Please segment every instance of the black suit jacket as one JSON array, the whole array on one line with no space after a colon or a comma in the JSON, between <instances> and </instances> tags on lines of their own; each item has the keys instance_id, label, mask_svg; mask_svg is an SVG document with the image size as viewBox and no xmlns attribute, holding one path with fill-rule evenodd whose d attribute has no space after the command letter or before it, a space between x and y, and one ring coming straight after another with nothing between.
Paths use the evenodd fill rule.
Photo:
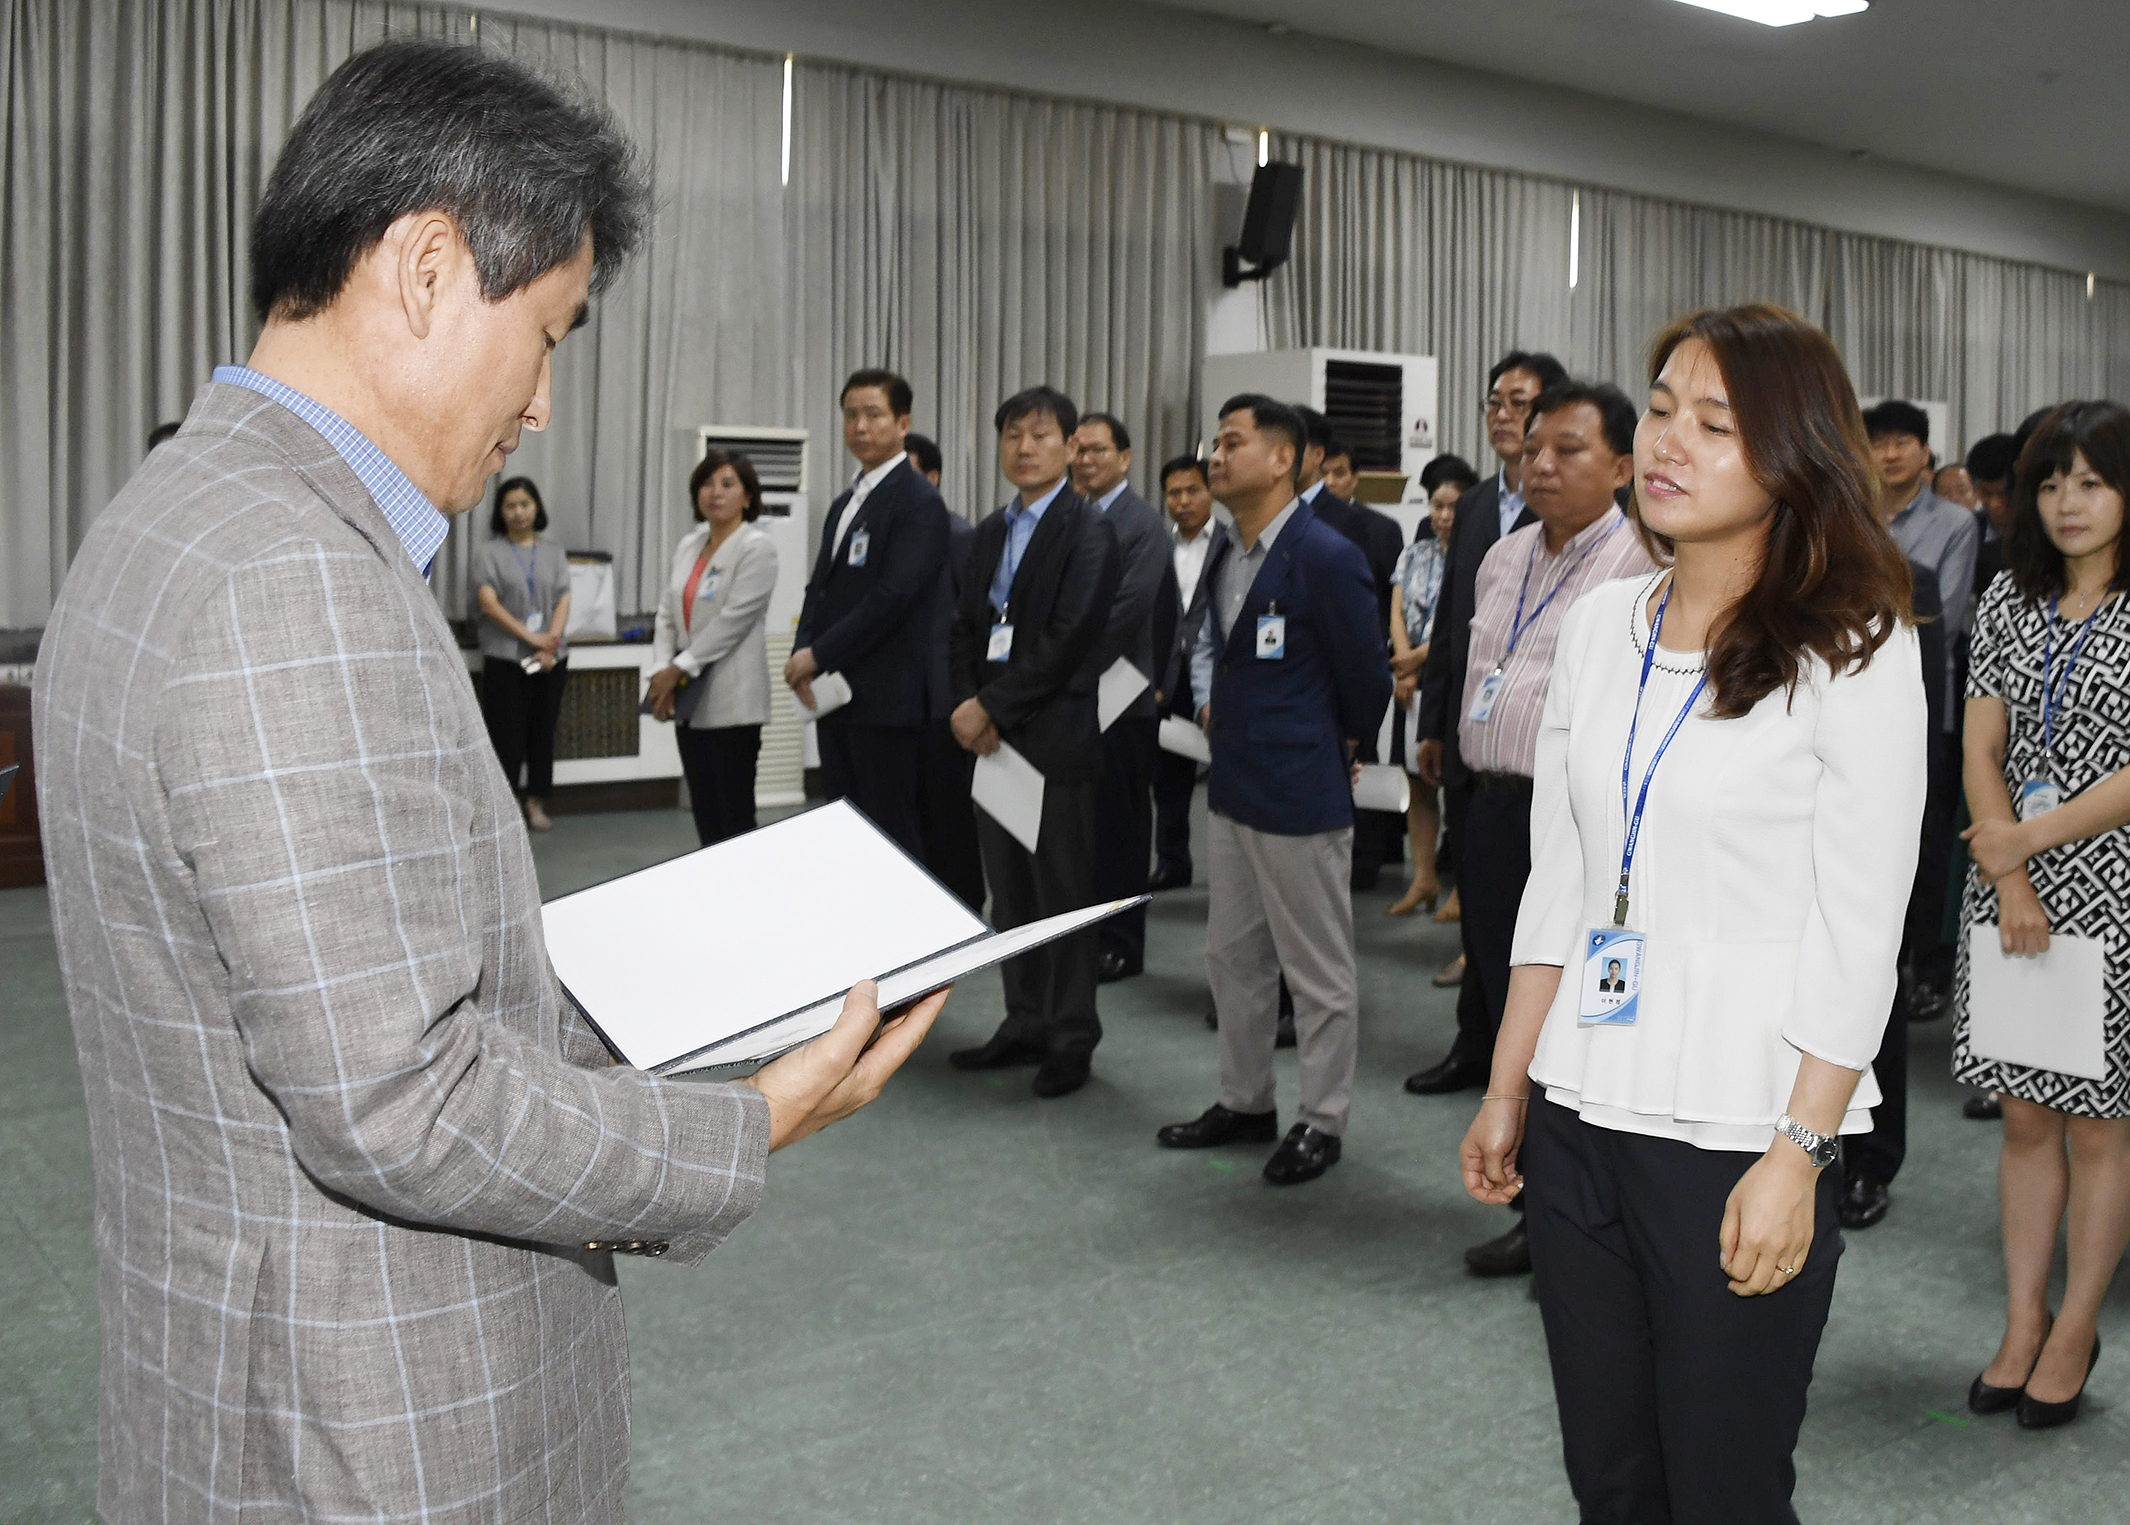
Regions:
<instances>
[{"instance_id":1,"label":"black suit jacket","mask_svg":"<svg viewBox=\"0 0 2130 1525\"><path fill-rule=\"evenodd\" d=\"M1103 513L1067 487L1048 505L1031 536L1008 594L1014 636L1009 659L1001 664L985 660L994 618L988 592L1004 549L1006 519L1002 508L976 526L967 584L950 634L949 657L955 703L977 698L1003 737L1049 780L1060 784L1097 781L1102 764L1096 689L1108 655L1104 635L1121 577L1121 556L1115 532Z\"/></svg>"},{"instance_id":2,"label":"black suit jacket","mask_svg":"<svg viewBox=\"0 0 2130 1525\"><path fill-rule=\"evenodd\" d=\"M1211 697L1193 693L1190 658L1209 607L1211 580L1202 573L1187 606L1181 602L1179 587L1172 602L1176 615L1163 684L1164 712L1196 721L1199 711ZM1214 519L1202 533L1209 537L1204 568L1214 565L1223 543L1231 537L1225 526Z\"/></svg>"},{"instance_id":3,"label":"black suit jacket","mask_svg":"<svg viewBox=\"0 0 2130 1525\"><path fill-rule=\"evenodd\" d=\"M1404 548L1404 531L1395 519L1364 504L1342 498L1324 486L1311 501L1318 518L1353 542L1366 557L1379 608L1379 620L1386 643L1389 639L1392 586L1396 564Z\"/></svg>"},{"instance_id":4,"label":"black suit jacket","mask_svg":"<svg viewBox=\"0 0 2130 1525\"><path fill-rule=\"evenodd\" d=\"M935 722L949 717L955 704L948 655L950 631L968 583L974 544L974 527L951 510L948 515L949 546L928 612L928 637L927 700L929 718Z\"/></svg>"},{"instance_id":5,"label":"black suit jacket","mask_svg":"<svg viewBox=\"0 0 2130 1525\"><path fill-rule=\"evenodd\" d=\"M1486 554L1501 537L1499 521L1499 475L1484 480L1459 498L1448 553L1448 568L1427 657L1421 670L1418 740L1443 740L1453 751L1459 719L1464 708L1463 691L1469 652L1470 623L1475 611L1477 574ZM1519 514L1515 528L1535 522L1535 516L1527 507Z\"/></svg>"},{"instance_id":6,"label":"black suit jacket","mask_svg":"<svg viewBox=\"0 0 2130 1525\"><path fill-rule=\"evenodd\" d=\"M930 623L926 616L945 562L949 532L947 511L937 491L904 460L879 483L860 507L850 535L837 544L850 493L847 489L831 505L795 634L794 650L810 647L823 672L841 672L853 688L851 702L819 722L828 725L920 726L926 718ZM861 531L868 536L864 565L851 566L852 539Z\"/></svg>"}]
</instances>

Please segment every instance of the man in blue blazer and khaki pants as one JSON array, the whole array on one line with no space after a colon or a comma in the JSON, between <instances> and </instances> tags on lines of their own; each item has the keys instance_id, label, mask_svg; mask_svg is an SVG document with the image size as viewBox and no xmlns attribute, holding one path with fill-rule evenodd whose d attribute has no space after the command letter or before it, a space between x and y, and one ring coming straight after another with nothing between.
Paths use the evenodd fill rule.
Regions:
<instances>
[{"instance_id":1,"label":"man in blue blazer and khaki pants","mask_svg":"<svg viewBox=\"0 0 2130 1525\"><path fill-rule=\"evenodd\" d=\"M1358 990L1349 879L1353 845L1352 756L1358 738L1374 734L1392 689L1368 565L1360 550L1295 496L1305 426L1291 407L1247 393L1224 404L1210 469L1212 491L1234 516L1235 537L1215 549L1204 574L1209 607L1192 655L1194 693L1211 695L1199 718L1210 735L1208 969L1219 1025L1220 1100L1199 1118L1159 1129L1158 1143L1176 1149L1278 1139L1273 1064L1281 971L1294 998L1302 1095L1298 1117L1263 1169L1268 1182L1294 1184L1315 1179L1340 1158L1357 1063Z\"/></svg>"}]
</instances>

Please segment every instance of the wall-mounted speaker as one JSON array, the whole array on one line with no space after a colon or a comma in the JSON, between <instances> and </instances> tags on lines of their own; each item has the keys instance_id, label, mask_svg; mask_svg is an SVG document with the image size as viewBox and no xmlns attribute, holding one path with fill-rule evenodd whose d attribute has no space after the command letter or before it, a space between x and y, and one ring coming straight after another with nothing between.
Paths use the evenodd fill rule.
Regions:
<instances>
[{"instance_id":1,"label":"wall-mounted speaker","mask_svg":"<svg viewBox=\"0 0 2130 1525\"><path fill-rule=\"evenodd\" d=\"M1303 167L1298 164L1275 162L1260 165L1255 171L1238 243L1223 249L1223 284L1228 287L1266 278L1289 258L1303 179Z\"/></svg>"}]
</instances>

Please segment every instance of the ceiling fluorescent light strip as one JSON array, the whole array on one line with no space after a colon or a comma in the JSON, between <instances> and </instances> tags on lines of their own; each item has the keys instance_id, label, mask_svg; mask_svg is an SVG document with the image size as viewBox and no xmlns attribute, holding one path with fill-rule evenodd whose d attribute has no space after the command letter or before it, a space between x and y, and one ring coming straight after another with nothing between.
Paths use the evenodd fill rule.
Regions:
<instances>
[{"instance_id":1,"label":"ceiling fluorescent light strip","mask_svg":"<svg viewBox=\"0 0 2130 1525\"><path fill-rule=\"evenodd\" d=\"M1680 0L1684 4L1773 27L1790 26L1814 19L1857 14L1868 9L1868 0Z\"/></svg>"}]
</instances>

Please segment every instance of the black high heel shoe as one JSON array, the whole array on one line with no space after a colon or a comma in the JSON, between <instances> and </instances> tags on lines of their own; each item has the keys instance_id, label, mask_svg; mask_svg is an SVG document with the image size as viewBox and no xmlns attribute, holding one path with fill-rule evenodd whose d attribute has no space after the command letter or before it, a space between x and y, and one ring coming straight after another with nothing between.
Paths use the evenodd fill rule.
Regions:
<instances>
[{"instance_id":1,"label":"black high heel shoe","mask_svg":"<svg viewBox=\"0 0 2130 1525\"><path fill-rule=\"evenodd\" d=\"M2044 1402L2033 1398L2022 1391L2017 1401L2017 1422L2022 1429L2036 1430L2056 1427L2070 1423L2079 1414L2085 1385L2082 1381L2079 1391L2067 1400L2060 1402ZM2100 1337L2096 1334L2087 1369L2088 1376L2097 1362L2100 1351Z\"/></svg>"},{"instance_id":2,"label":"black high heel shoe","mask_svg":"<svg viewBox=\"0 0 2130 1525\"><path fill-rule=\"evenodd\" d=\"M1979 1373L1971 1385L1967 1399L1969 1410L1979 1415L1993 1415L2016 1409L2024 1395L2024 1384L2017 1387L1999 1387L1987 1383ZM2053 1327L2053 1314L2044 1332L2043 1345Z\"/></svg>"}]
</instances>

